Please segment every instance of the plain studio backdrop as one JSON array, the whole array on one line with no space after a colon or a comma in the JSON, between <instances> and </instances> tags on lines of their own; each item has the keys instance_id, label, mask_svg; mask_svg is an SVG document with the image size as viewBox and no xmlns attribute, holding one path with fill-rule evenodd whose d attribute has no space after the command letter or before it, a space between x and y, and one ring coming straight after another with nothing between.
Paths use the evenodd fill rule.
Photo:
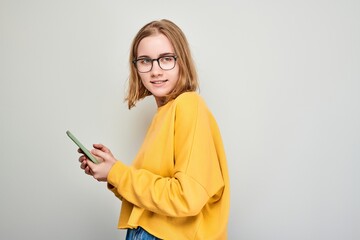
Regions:
<instances>
[{"instance_id":1,"label":"plain studio backdrop","mask_svg":"<svg viewBox=\"0 0 360 240\"><path fill-rule=\"evenodd\" d=\"M151 20L167 18L178 24L188 37L200 77L201 94L216 117L221 130L227 154L231 183L231 212L229 222L229 240L360 240L360 2L356 0L289 0L189 1L164 1L66 0L62 1L42 0L0 0L0 7L0 137L1 163L0 186L0 239L8 240L19 239L123 239L125 232L116 229L121 202L106 188L106 184L97 182L80 170L75 146L64 133L69 129L87 146L100 142L108 146L119 159L130 165L141 143L156 107L153 98L147 98L130 111L124 101L128 75L128 56L131 42L138 29Z\"/></svg>"}]
</instances>

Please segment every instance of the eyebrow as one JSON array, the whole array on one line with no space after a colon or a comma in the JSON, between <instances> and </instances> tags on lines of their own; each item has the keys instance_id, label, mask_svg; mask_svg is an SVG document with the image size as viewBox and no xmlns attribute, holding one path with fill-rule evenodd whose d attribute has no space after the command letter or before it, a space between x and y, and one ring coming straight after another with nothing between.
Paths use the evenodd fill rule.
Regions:
<instances>
[{"instance_id":1,"label":"eyebrow","mask_svg":"<svg viewBox=\"0 0 360 240\"><path fill-rule=\"evenodd\" d=\"M177 54L170 52L166 52L168 53L163 53L159 54L158 58L159 57L168 56L172 56ZM141 58L152 58L150 56L146 55L142 55L137 57L138 59Z\"/></svg>"}]
</instances>

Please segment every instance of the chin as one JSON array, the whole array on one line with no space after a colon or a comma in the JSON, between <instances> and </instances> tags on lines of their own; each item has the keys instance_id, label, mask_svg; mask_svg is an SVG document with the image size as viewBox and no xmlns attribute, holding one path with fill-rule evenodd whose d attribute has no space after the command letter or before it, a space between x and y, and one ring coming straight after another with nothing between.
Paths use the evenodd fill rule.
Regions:
<instances>
[{"instance_id":1,"label":"chin","mask_svg":"<svg viewBox=\"0 0 360 240\"><path fill-rule=\"evenodd\" d=\"M167 96L170 92L171 91L161 92L156 91L152 92L152 95L155 97L159 98L163 98Z\"/></svg>"}]
</instances>

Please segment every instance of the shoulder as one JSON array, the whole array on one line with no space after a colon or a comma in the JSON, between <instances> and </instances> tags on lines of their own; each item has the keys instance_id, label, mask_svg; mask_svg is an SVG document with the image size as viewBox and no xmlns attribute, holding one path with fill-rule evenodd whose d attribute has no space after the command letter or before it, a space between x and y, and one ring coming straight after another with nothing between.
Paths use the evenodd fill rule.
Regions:
<instances>
[{"instance_id":1,"label":"shoulder","mask_svg":"<svg viewBox=\"0 0 360 240\"><path fill-rule=\"evenodd\" d=\"M196 92L184 92L177 97L174 102L177 106L188 106L186 107L196 106L200 104L205 105L203 98Z\"/></svg>"},{"instance_id":2,"label":"shoulder","mask_svg":"<svg viewBox=\"0 0 360 240\"><path fill-rule=\"evenodd\" d=\"M177 115L183 115L184 117L188 117L195 116L201 113L205 113L209 112L209 111L205 102L203 98L196 92L185 92L180 95L175 99L174 103Z\"/></svg>"}]
</instances>

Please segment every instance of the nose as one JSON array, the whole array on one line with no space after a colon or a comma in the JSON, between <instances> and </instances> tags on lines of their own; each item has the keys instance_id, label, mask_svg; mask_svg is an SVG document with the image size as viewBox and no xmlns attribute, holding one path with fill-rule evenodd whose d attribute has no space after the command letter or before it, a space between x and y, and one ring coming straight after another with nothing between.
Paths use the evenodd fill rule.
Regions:
<instances>
[{"instance_id":1,"label":"nose","mask_svg":"<svg viewBox=\"0 0 360 240\"><path fill-rule=\"evenodd\" d=\"M155 58L153 61L153 65L151 71L152 75L154 75L154 76L162 74L162 71L164 71L160 68L159 63Z\"/></svg>"}]
</instances>

